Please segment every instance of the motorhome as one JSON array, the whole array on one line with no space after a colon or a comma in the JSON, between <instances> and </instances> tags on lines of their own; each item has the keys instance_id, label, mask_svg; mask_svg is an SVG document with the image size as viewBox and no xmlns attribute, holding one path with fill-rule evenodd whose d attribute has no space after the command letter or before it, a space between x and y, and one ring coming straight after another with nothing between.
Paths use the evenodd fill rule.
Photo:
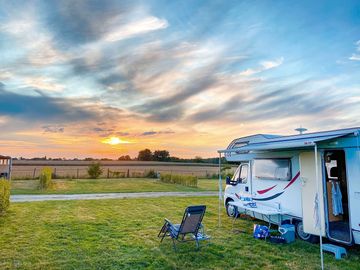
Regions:
<instances>
[{"instance_id":1,"label":"motorhome","mask_svg":"<svg viewBox=\"0 0 360 270\"><path fill-rule=\"evenodd\" d=\"M0 155L0 178L4 178L9 180L11 177L12 162L12 158L8 156L6 156Z\"/></svg>"},{"instance_id":2,"label":"motorhome","mask_svg":"<svg viewBox=\"0 0 360 270\"><path fill-rule=\"evenodd\" d=\"M236 208L231 202L235 202L247 197L258 203L258 207L265 205L276 208L281 209L280 213L286 213L277 218L271 220L271 223L289 222L294 224L298 235L301 239L312 242L318 241L320 235L344 244L360 244L360 140L359 136L360 128L345 129L285 136L259 134L240 138L233 140L225 150L220 150L219 153L223 153L227 161L239 164L233 177L227 179L224 195L224 205L229 216L237 215ZM251 215L256 218L264 220L264 215L258 214L255 208Z\"/></svg>"}]
</instances>

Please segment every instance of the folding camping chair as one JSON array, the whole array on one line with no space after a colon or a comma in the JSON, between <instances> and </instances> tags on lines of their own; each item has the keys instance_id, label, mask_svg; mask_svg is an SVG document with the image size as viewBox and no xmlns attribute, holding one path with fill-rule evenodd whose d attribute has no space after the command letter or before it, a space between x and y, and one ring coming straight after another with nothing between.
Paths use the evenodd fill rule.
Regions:
<instances>
[{"instance_id":1,"label":"folding camping chair","mask_svg":"<svg viewBox=\"0 0 360 270\"><path fill-rule=\"evenodd\" d=\"M195 241L198 249L199 247L199 240L208 240L211 238L204 233L204 227L201 223L206 209L206 205L200 205L198 206L190 206L186 208L181 224L173 224L167 219L165 219L165 222L160 231L157 237L161 238L160 242L162 242L164 238L168 236L172 239L173 243L174 250L176 250L176 246L175 241L183 242L190 241ZM187 235L190 235L190 238L186 238Z\"/></svg>"}]
</instances>

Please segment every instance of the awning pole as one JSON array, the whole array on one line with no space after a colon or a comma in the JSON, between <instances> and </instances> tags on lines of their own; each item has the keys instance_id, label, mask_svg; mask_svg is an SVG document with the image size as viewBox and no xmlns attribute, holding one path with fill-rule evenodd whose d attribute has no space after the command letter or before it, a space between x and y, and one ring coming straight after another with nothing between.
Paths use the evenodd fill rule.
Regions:
<instances>
[{"instance_id":1,"label":"awning pole","mask_svg":"<svg viewBox=\"0 0 360 270\"><path fill-rule=\"evenodd\" d=\"M321 210L320 208L321 202L319 194L320 188L320 182L318 178L318 157L317 152L318 154L317 146L316 142L314 145L315 159L315 173L317 188L317 195L319 199L318 204L319 202L319 205L317 209L320 222L319 231L320 237L319 235L320 241L320 247L321 265L321 269L323 270L324 268L323 252L322 245L322 219ZM322 196L321 197L322 199Z\"/></svg>"},{"instance_id":2,"label":"awning pole","mask_svg":"<svg viewBox=\"0 0 360 270\"><path fill-rule=\"evenodd\" d=\"M218 170L219 176L218 184L219 186L219 201L218 218L218 226L221 227L221 216L222 200L222 184L221 167L221 153L219 153L219 172Z\"/></svg>"}]
</instances>

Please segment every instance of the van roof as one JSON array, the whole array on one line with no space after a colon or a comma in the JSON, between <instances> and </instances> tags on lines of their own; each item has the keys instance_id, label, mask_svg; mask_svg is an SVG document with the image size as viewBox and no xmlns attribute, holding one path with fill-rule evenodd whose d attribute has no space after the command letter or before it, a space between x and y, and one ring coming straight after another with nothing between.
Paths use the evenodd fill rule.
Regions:
<instances>
[{"instance_id":1,"label":"van roof","mask_svg":"<svg viewBox=\"0 0 360 270\"><path fill-rule=\"evenodd\" d=\"M312 145L312 143L319 141L329 140L334 138L348 135L352 133L359 135L360 127L351 128L332 130L301 134L281 136L282 135L259 134L238 138L232 141L229 145L226 150L220 150L217 152L228 152L232 149L247 150L251 150L251 145L261 151L266 145L266 149L270 149L272 144L276 148L281 148L302 147Z\"/></svg>"}]
</instances>

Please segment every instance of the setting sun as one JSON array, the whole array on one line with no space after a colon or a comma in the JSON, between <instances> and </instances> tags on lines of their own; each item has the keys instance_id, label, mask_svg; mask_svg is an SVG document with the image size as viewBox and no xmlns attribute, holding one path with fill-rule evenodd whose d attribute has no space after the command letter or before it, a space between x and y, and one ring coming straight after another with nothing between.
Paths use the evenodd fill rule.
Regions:
<instances>
[{"instance_id":1,"label":"setting sun","mask_svg":"<svg viewBox=\"0 0 360 270\"><path fill-rule=\"evenodd\" d=\"M105 144L115 145L122 144L126 144L130 142L121 139L117 137L109 137L111 138L107 138L101 141L101 142Z\"/></svg>"}]
</instances>

